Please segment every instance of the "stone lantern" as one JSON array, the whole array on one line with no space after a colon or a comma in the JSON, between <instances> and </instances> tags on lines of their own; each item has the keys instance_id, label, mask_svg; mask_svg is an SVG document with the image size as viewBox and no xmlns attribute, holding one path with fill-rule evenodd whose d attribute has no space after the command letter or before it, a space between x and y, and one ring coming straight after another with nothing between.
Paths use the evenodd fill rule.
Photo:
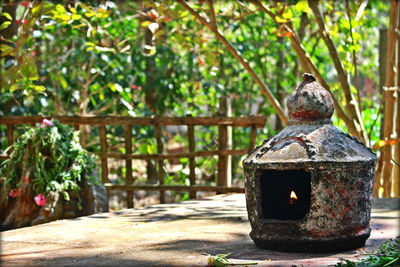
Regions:
<instances>
[{"instance_id":1,"label":"stone lantern","mask_svg":"<svg viewBox=\"0 0 400 267\"><path fill-rule=\"evenodd\" d=\"M250 153L243 161L248 215L252 229L250 235L257 246L269 249L289 251L326 251L349 250L364 246L371 230L369 226L372 194L375 174L376 155L356 138L342 132L332 124L331 117L334 111L334 104L330 93L319 84L311 74L303 74L303 80L296 90L288 97L287 104L290 116L289 125L274 137L265 141Z\"/></svg>"}]
</instances>

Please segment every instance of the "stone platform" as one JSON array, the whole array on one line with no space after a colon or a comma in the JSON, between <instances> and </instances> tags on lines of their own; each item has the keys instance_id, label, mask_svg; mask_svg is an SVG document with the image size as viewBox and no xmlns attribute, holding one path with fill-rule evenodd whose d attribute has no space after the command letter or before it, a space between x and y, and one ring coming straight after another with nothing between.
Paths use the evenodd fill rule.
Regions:
<instances>
[{"instance_id":1,"label":"stone platform","mask_svg":"<svg viewBox=\"0 0 400 267\"><path fill-rule=\"evenodd\" d=\"M209 255L232 253L228 258L231 262L257 262L259 266L325 266L337 264L340 258L355 260L363 257L363 253L377 249L380 242L399 235L399 224L400 214L399 210L373 209L371 224L372 232L365 248L345 252L331 253L288 253L258 249L249 237L250 225L248 221L244 195L239 194L213 196L202 200L188 201L177 204L161 204L145 208L124 210L117 212L100 214L68 220L62 220L36 226L1 232L1 266L205 266Z\"/></svg>"}]
</instances>

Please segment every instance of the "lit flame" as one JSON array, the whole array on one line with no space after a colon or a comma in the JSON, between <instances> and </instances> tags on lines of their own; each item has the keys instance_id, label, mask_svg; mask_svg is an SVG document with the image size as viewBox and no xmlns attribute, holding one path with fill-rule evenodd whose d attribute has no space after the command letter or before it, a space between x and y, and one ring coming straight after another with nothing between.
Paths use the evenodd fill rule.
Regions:
<instances>
[{"instance_id":1,"label":"lit flame","mask_svg":"<svg viewBox=\"0 0 400 267\"><path fill-rule=\"evenodd\" d=\"M294 191L291 191L290 198L290 199L294 199L297 200L298 199L297 196Z\"/></svg>"}]
</instances>

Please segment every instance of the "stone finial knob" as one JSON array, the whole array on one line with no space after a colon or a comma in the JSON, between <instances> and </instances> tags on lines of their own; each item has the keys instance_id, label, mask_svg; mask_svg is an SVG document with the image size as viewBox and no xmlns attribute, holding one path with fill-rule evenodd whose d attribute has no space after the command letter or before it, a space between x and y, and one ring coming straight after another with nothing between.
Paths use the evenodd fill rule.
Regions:
<instances>
[{"instance_id":1,"label":"stone finial knob","mask_svg":"<svg viewBox=\"0 0 400 267\"><path fill-rule=\"evenodd\" d=\"M304 73L303 76L303 82L307 83L316 81L316 79L314 75L309 73Z\"/></svg>"},{"instance_id":2,"label":"stone finial knob","mask_svg":"<svg viewBox=\"0 0 400 267\"><path fill-rule=\"evenodd\" d=\"M306 72L303 76L303 80L295 91L291 94L287 100L287 104L289 111L290 121L291 123L302 122L311 122L313 121L323 123L331 122L331 117L334 111L334 103L331 94L317 82L315 76Z\"/></svg>"}]
</instances>

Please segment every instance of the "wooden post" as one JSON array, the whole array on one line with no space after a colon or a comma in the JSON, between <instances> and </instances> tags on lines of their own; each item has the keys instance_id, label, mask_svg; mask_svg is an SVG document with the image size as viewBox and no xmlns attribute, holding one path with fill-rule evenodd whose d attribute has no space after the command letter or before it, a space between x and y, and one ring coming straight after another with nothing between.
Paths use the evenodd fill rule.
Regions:
<instances>
[{"instance_id":1,"label":"wooden post","mask_svg":"<svg viewBox=\"0 0 400 267\"><path fill-rule=\"evenodd\" d=\"M101 157L102 175L102 182L104 183L108 183L108 174L107 155L106 156L107 149L106 130L106 129L105 125L102 125L98 128L100 128L100 133L101 151Z\"/></svg>"},{"instance_id":2,"label":"wooden post","mask_svg":"<svg viewBox=\"0 0 400 267\"><path fill-rule=\"evenodd\" d=\"M101 154L101 162L102 176L101 176L103 184L109 182L108 178L108 174L107 155L106 156L107 149L106 130L106 129L105 125L101 125L100 127L99 125L100 134ZM107 203L109 203L110 188L106 188L107 190Z\"/></svg>"},{"instance_id":3,"label":"wooden post","mask_svg":"<svg viewBox=\"0 0 400 267\"><path fill-rule=\"evenodd\" d=\"M9 146L13 145L14 141L14 134L13 136L14 130L14 125L12 124L7 124L7 134L8 146ZM12 152L12 149L9 149L7 153L9 156Z\"/></svg>"},{"instance_id":4,"label":"wooden post","mask_svg":"<svg viewBox=\"0 0 400 267\"><path fill-rule=\"evenodd\" d=\"M195 157L193 156L189 156L189 168L190 172L189 175L190 185L192 186L196 184L195 177ZM189 126L188 124L188 133L189 153L195 151L194 134L194 125L190 124ZM197 192L195 191L189 191L189 198L192 199L196 199L197 197Z\"/></svg>"},{"instance_id":5,"label":"wooden post","mask_svg":"<svg viewBox=\"0 0 400 267\"><path fill-rule=\"evenodd\" d=\"M156 125L156 132L157 150L158 154L162 154L163 150L163 145L161 135L161 127L160 125ZM159 184L162 185L164 184L164 160L158 160L158 174ZM160 190L160 203L165 203L165 192L164 190Z\"/></svg>"},{"instance_id":6,"label":"wooden post","mask_svg":"<svg viewBox=\"0 0 400 267\"><path fill-rule=\"evenodd\" d=\"M257 132L257 128L255 124L252 124L251 129L250 138L249 149L249 153L254 149L255 145Z\"/></svg>"},{"instance_id":7,"label":"wooden post","mask_svg":"<svg viewBox=\"0 0 400 267\"><path fill-rule=\"evenodd\" d=\"M217 186L231 186L231 175L232 177L231 168L231 155L220 155L218 162L218 169ZM232 127L224 125L219 125L219 134L218 138L219 144L219 150L232 149ZM220 98L220 105L219 116L231 116L231 109L230 100L227 96Z\"/></svg>"},{"instance_id":8,"label":"wooden post","mask_svg":"<svg viewBox=\"0 0 400 267\"><path fill-rule=\"evenodd\" d=\"M126 124L125 127L125 154L132 154L132 125ZM131 186L132 182L132 159L127 159L125 160L126 174L126 184ZM126 191L127 195L127 208L132 208L134 207L133 198L133 191L129 190Z\"/></svg>"}]
</instances>

